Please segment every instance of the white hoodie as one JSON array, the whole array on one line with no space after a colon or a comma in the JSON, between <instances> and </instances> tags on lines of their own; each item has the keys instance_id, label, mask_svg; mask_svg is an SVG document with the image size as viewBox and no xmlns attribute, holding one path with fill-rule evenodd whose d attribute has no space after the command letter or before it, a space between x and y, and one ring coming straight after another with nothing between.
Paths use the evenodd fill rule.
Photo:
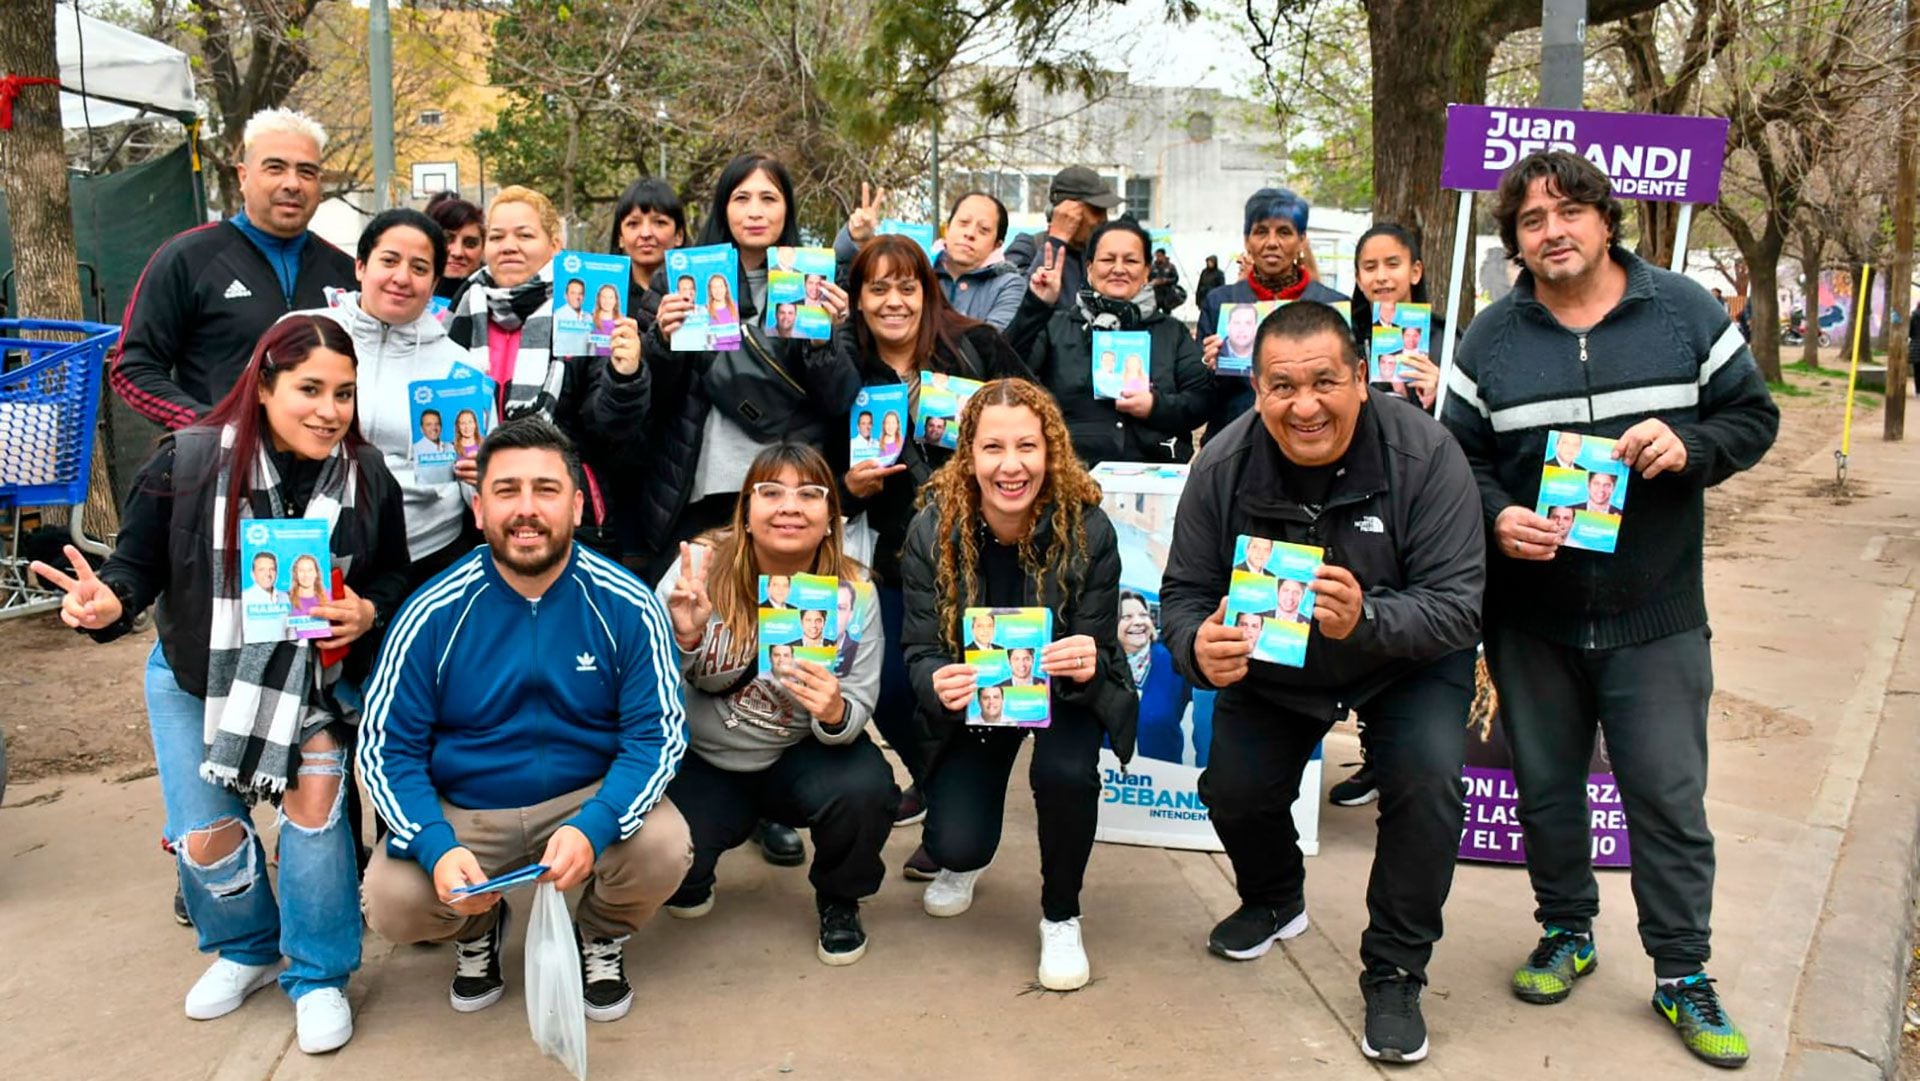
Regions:
<instances>
[{"instance_id":1,"label":"white hoodie","mask_svg":"<svg viewBox=\"0 0 1920 1081\"><path fill-rule=\"evenodd\" d=\"M410 325L389 326L363 310L358 293L347 292L336 295L337 306L292 314L321 315L338 322L353 338L357 357L357 413L362 436L378 448L403 493L405 522L410 558L416 561L439 551L459 536L463 516L469 513L470 489L459 482L423 483L418 480L409 452L413 441L408 387L413 381L446 379L456 364L465 364L486 375L465 350L447 338L443 325L434 315L424 313Z\"/></svg>"}]
</instances>

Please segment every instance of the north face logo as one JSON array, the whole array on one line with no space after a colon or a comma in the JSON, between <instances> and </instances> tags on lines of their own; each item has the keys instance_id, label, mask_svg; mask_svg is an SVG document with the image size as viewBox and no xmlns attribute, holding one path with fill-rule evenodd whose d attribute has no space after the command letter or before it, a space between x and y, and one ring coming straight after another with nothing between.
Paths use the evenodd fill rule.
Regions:
<instances>
[{"instance_id":1,"label":"north face logo","mask_svg":"<svg viewBox=\"0 0 1920 1081\"><path fill-rule=\"evenodd\" d=\"M1376 516L1368 515L1360 517L1355 520L1355 527L1359 532L1368 533L1384 533L1384 523Z\"/></svg>"},{"instance_id":2,"label":"north face logo","mask_svg":"<svg viewBox=\"0 0 1920 1081\"><path fill-rule=\"evenodd\" d=\"M583 653L576 656L576 672L597 672L596 659L591 653Z\"/></svg>"},{"instance_id":3,"label":"north face logo","mask_svg":"<svg viewBox=\"0 0 1920 1081\"><path fill-rule=\"evenodd\" d=\"M254 294L240 281L236 278L227 288L223 295L224 299L231 300L249 298Z\"/></svg>"}]
</instances>

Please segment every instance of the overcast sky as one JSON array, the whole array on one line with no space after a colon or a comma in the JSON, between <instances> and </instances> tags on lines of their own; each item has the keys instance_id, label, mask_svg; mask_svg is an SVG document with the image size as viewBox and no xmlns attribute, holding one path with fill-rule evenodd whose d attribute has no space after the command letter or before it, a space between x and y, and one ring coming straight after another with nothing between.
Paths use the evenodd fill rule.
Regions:
<instances>
[{"instance_id":1,"label":"overcast sky","mask_svg":"<svg viewBox=\"0 0 1920 1081\"><path fill-rule=\"evenodd\" d=\"M1259 68L1244 42L1221 17L1233 17L1244 12L1244 4L1225 0L1201 0L1202 18L1193 24L1169 24L1165 18L1165 0L1129 0L1124 10L1111 16L1120 45L1095 46L1098 54L1111 57L1111 64L1129 71L1134 82L1160 86L1199 86L1246 95L1250 81L1258 76Z\"/></svg>"}]
</instances>

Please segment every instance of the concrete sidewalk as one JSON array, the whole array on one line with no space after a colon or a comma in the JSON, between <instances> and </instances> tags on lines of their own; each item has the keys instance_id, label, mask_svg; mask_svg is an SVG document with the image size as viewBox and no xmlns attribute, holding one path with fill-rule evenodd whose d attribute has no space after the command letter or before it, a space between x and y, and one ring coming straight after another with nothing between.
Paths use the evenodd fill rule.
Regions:
<instances>
[{"instance_id":1,"label":"concrete sidewalk","mask_svg":"<svg viewBox=\"0 0 1920 1081\"><path fill-rule=\"evenodd\" d=\"M894 877L863 911L872 946L858 965L830 970L813 958L815 921L804 871L769 868L748 848L722 860L717 908L703 921L655 920L627 949L639 1005L622 1023L590 1027L592 1075L603 1078L1188 1077L1356 1078L1385 1073L1359 1056L1358 944L1374 827L1371 809L1325 811L1320 855L1307 862L1311 931L1253 964L1227 964L1204 953L1206 931L1236 903L1225 858L1116 845L1096 848L1083 898L1094 984L1067 997L1034 990L1038 881L1032 805L1017 771L1002 851L966 917L937 921L921 913L918 886ZM1920 551L1920 444L1861 443L1851 463L1856 499L1837 503L1817 489L1832 473L1830 452L1776 467L1742 527L1708 553L1717 671L1710 816L1720 844L1713 975L1756 1052L1747 1078L1880 1076L1903 966L1916 814L1911 780L1920 764L1920 728L1912 723L1920 659L1908 648ZM351 993L359 1012L355 1040L337 1055L314 1059L291 1048L292 1009L278 992L261 993L228 1019L199 1024L183 1018L179 1000L205 963L167 913L172 865L154 851L160 812L156 781L85 776L20 785L0 812L0 1076L26 1078L559 1078L528 1042L518 944L509 951L507 999L480 1015L456 1015L445 1005L450 951L390 946L371 936ZM1431 1078L1723 1077L1691 1059L1648 1005L1652 967L1639 948L1627 875L1604 873L1598 939L1605 962L1566 1005L1533 1008L1510 997L1506 981L1537 935L1522 869L1461 865L1425 1003L1433 1057L1410 1071ZM1346 728L1329 738L1327 783L1340 779L1356 748ZM896 870L917 842L918 829L896 830L886 856Z\"/></svg>"}]
</instances>

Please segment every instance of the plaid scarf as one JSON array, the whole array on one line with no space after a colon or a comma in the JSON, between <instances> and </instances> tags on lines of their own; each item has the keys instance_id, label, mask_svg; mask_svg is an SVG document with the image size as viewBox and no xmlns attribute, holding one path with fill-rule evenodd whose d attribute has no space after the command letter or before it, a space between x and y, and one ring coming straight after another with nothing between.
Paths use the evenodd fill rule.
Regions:
<instances>
[{"instance_id":1,"label":"plaid scarf","mask_svg":"<svg viewBox=\"0 0 1920 1081\"><path fill-rule=\"evenodd\" d=\"M552 295L552 264L550 260L535 276L514 287L493 286L490 271L483 268L470 279L447 326L448 338L468 351L472 362L482 372L491 372L488 336L490 323L510 332L518 328L522 333L512 377L502 389L500 416L508 420L536 413L551 421L566 382L566 363L551 357L552 326L549 308Z\"/></svg>"},{"instance_id":2,"label":"plaid scarf","mask_svg":"<svg viewBox=\"0 0 1920 1081\"><path fill-rule=\"evenodd\" d=\"M339 678L339 665L321 670L310 640L245 643L238 558L230 559L225 532L236 429L230 424L221 431L213 509L212 611L203 735L207 747L200 771L202 778L248 795L279 796L288 784L301 743L338 717L322 690ZM322 466L303 516L327 520L330 536L342 512L353 513L359 478L353 459L338 444ZM263 440L252 464L249 498L240 506L240 519L287 517L281 482ZM351 558L334 552L333 563L344 577L350 569Z\"/></svg>"}]
</instances>

